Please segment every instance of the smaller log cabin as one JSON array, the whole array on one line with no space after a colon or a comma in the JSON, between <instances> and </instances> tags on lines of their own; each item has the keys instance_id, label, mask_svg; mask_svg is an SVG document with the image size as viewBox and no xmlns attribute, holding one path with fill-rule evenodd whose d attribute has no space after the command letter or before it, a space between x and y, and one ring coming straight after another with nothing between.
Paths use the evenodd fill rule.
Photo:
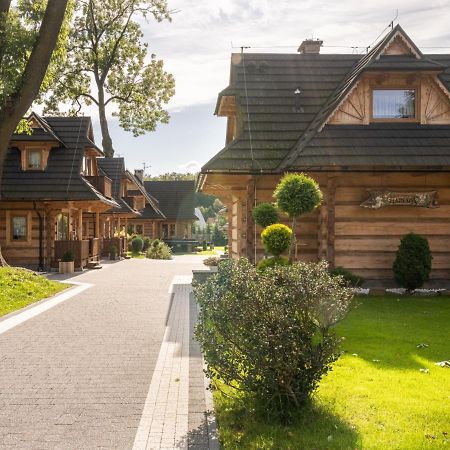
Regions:
<instances>
[{"instance_id":1,"label":"smaller log cabin","mask_svg":"<svg viewBox=\"0 0 450 450\"><path fill-rule=\"evenodd\" d=\"M194 214L195 208L195 182L188 180L176 180L172 181L143 181L143 185L147 193L156 203L157 209L162 213L163 217L158 214L156 209L147 204L140 216L128 221L128 229L129 233L134 233L164 240L168 244L175 248L180 245L183 245L192 240L192 225L196 218ZM140 180L143 174L137 173Z\"/></svg>"},{"instance_id":2,"label":"smaller log cabin","mask_svg":"<svg viewBox=\"0 0 450 450\"><path fill-rule=\"evenodd\" d=\"M231 55L230 85L219 94L216 115L227 117L226 146L202 168L198 184L200 190L219 197L228 209L230 253L234 257L246 256L254 261L263 257L259 228L255 226L251 212L256 203L273 201L272 192L285 172L305 172L317 180L324 195L323 204L313 213L301 218L298 228L297 258L304 261L328 260L331 267L342 266L368 279L393 278L392 266L401 237L408 232L420 233L429 240L433 256L432 278L448 279L450 275L450 54L423 54L398 24L391 30L366 54L320 54L322 41L304 40L297 54L243 53Z\"/></svg>"},{"instance_id":3,"label":"smaller log cabin","mask_svg":"<svg viewBox=\"0 0 450 450\"><path fill-rule=\"evenodd\" d=\"M95 144L90 117L41 117L33 112L27 120L32 134L17 134L13 136L3 169L0 188L0 242L4 258L11 264L44 270L55 267L67 251L71 251L75 258L75 266L79 268L99 260L101 249L100 215L118 205L112 195L111 180L99 171L96 159L104 154ZM88 229L86 219L92 219L92 228Z\"/></svg>"}]
</instances>

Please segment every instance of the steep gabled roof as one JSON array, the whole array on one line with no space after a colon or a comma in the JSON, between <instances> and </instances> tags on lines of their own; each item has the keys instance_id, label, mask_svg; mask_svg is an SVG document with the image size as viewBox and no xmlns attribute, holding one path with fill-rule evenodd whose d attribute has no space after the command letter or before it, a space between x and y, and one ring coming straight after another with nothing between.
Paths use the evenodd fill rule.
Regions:
<instances>
[{"instance_id":1,"label":"steep gabled roof","mask_svg":"<svg viewBox=\"0 0 450 450\"><path fill-rule=\"evenodd\" d=\"M144 181L146 191L158 200L160 208L166 218L174 220L190 220L196 218L194 214L195 206L195 190L194 181L186 180L178 181ZM146 209L143 213L143 217L148 218L153 218L150 211Z\"/></svg>"},{"instance_id":2,"label":"steep gabled roof","mask_svg":"<svg viewBox=\"0 0 450 450\"><path fill-rule=\"evenodd\" d=\"M92 120L88 117L40 117L56 136L55 147L50 151L46 171L21 171L20 151L12 146L9 150L5 162L1 186L1 200L29 200L33 201L56 200L99 200L112 206L116 205L115 201L107 199L88 182L81 173L83 156L86 148L95 148L95 145L88 136ZM27 138L23 135L14 135L12 142ZM37 140L49 141L46 135Z\"/></svg>"},{"instance_id":3,"label":"steep gabled roof","mask_svg":"<svg viewBox=\"0 0 450 450\"><path fill-rule=\"evenodd\" d=\"M450 88L450 55L424 55L399 25L379 41L366 55L331 54L236 54L232 56L231 85L220 93L216 113L219 111L221 98L233 95L239 108L240 134L202 168L202 173L216 172L249 173L278 173L288 170L316 167L379 165L383 162L387 166L450 165L450 125L390 124L375 124L355 126L339 125L327 125L328 120L352 92L364 72L381 70L398 71L430 71L434 74L439 73L438 80L444 90ZM401 44L405 52L389 52L392 43ZM300 108L295 108L294 92L298 87L300 91ZM378 158L374 153L374 149L385 148L384 158ZM428 143L432 150L426 151Z\"/></svg>"}]
</instances>

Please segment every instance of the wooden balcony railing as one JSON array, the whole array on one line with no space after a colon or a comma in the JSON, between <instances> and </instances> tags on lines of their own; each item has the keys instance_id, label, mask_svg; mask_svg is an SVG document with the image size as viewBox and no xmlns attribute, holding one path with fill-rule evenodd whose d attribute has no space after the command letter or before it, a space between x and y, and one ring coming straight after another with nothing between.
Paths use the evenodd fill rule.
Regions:
<instances>
[{"instance_id":1,"label":"wooden balcony railing","mask_svg":"<svg viewBox=\"0 0 450 450\"><path fill-rule=\"evenodd\" d=\"M102 193L105 197L110 198L112 197L112 180L109 178L105 176L85 176L85 177L98 191Z\"/></svg>"},{"instance_id":2,"label":"wooden balcony railing","mask_svg":"<svg viewBox=\"0 0 450 450\"><path fill-rule=\"evenodd\" d=\"M74 258L75 268L85 268L89 261L97 261L100 257L100 239L96 238L92 239L78 240L65 240L55 241L55 250L54 267L62 259L65 253L69 251L73 254Z\"/></svg>"},{"instance_id":3,"label":"wooden balcony railing","mask_svg":"<svg viewBox=\"0 0 450 450\"><path fill-rule=\"evenodd\" d=\"M126 237L116 237L112 238L103 238L101 248L102 248L101 252L102 256L109 256L111 247L113 246L116 247L119 256L125 256L128 249L127 247L128 245Z\"/></svg>"}]
</instances>

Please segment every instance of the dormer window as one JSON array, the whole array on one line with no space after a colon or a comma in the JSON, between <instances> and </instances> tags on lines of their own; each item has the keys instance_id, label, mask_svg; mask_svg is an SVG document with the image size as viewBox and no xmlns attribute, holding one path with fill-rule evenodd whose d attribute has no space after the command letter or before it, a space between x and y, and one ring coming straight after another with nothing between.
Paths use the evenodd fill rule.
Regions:
<instances>
[{"instance_id":1,"label":"dormer window","mask_svg":"<svg viewBox=\"0 0 450 450\"><path fill-rule=\"evenodd\" d=\"M394 120L400 120L413 121L416 117L416 89L373 89L372 93L372 118L375 120L387 121Z\"/></svg>"},{"instance_id":2,"label":"dormer window","mask_svg":"<svg viewBox=\"0 0 450 450\"><path fill-rule=\"evenodd\" d=\"M28 170L41 170L42 166L42 151L40 150L31 150L27 151L27 166Z\"/></svg>"}]
</instances>

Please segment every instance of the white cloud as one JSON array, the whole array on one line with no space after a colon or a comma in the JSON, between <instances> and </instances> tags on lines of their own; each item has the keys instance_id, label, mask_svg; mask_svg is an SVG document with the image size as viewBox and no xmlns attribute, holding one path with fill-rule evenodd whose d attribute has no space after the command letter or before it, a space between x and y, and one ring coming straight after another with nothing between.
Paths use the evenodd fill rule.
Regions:
<instances>
[{"instance_id":1,"label":"white cloud","mask_svg":"<svg viewBox=\"0 0 450 450\"><path fill-rule=\"evenodd\" d=\"M185 164L179 165L177 171L183 173L195 173L199 172L201 168L201 164L197 161L190 161Z\"/></svg>"}]
</instances>

